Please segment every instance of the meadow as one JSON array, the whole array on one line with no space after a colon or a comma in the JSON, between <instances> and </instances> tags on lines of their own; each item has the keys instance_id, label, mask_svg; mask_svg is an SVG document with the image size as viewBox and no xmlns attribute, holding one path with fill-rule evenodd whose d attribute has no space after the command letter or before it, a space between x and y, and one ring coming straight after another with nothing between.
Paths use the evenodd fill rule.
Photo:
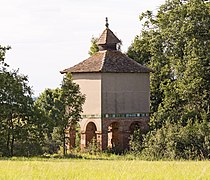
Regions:
<instances>
[{"instance_id":1,"label":"meadow","mask_svg":"<svg viewBox=\"0 0 210 180\"><path fill-rule=\"evenodd\" d=\"M132 179L149 179L149 180L153 179L157 180L158 179L175 179L180 180L185 179L210 179L210 161L151 161L129 160L114 160L74 159L9 159L4 160L0 160L0 179L14 179L21 180L28 179L26 180L35 179L87 179L91 180L98 179L120 180L125 179L131 180Z\"/></svg>"}]
</instances>

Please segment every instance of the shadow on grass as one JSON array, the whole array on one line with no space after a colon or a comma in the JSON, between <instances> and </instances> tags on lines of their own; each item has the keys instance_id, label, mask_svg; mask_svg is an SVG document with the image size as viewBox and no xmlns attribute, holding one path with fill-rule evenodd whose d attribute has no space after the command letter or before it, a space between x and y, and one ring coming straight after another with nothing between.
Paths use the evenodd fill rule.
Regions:
<instances>
[{"instance_id":1,"label":"shadow on grass","mask_svg":"<svg viewBox=\"0 0 210 180\"><path fill-rule=\"evenodd\" d=\"M81 153L75 154L76 153L72 153L65 155L65 156L57 154L45 154L40 156L30 157L15 157L17 156L11 157L0 157L0 161L8 160L11 161L45 161L67 160L75 159L94 160L118 160L123 159L123 155L109 154L104 153L100 154L101 153L97 154Z\"/></svg>"}]
</instances>

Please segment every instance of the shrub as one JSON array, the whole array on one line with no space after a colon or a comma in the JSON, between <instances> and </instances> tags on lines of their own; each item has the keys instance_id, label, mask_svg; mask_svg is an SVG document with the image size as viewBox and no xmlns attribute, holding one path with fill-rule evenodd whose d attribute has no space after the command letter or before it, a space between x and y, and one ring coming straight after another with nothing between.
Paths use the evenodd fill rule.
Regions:
<instances>
[{"instance_id":1,"label":"shrub","mask_svg":"<svg viewBox=\"0 0 210 180\"><path fill-rule=\"evenodd\" d=\"M151 131L144 136L142 144L135 144L135 141L132 142L132 150L139 151L141 156L147 159L153 160L164 159L182 159L201 160L210 158L210 123L205 121L199 123L199 122L192 123L191 121L188 121L187 125L183 126L179 124L174 124L166 123L162 128Z\"/></svg>"}]
</instances>

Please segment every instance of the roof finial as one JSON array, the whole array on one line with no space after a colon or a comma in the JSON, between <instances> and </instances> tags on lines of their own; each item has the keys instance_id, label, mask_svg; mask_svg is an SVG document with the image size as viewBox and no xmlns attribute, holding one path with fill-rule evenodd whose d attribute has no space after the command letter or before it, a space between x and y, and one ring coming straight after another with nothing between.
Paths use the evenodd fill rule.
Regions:
<instances>
[{"instance_id":1,"label":"roof finial","mask_svg":"<svg viewBox=\"0 0 210 180\"><path fill-rule=\"evenodd\" d=\"M108 17L106 17L106 25L105 23L106 28L109 28L108 19Z\"/></svg>"}]
</instances>

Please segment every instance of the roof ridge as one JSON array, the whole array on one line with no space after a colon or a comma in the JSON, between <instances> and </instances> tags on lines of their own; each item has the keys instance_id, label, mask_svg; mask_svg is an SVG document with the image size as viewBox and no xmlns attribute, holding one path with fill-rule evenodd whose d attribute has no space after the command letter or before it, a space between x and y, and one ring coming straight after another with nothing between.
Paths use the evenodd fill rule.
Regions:
<instances>
[{"instance_id":1,"label":"roof ridge","mask_svg":"<svg viewBox=\"0 0 210 180\"><path fill-rule=\"evenodd\" d=\"M145 73L154 72L153 70L145 66L140 64L134 60L130 58L125 54L119 51L115 50L104 50L96 53L94 55L74 66L69 68L62 71L60 72L63 73L69 72L76 73L96 72L107 73Z\"/></svg>"},{"instance_id":2,"label":"roof ridge","mask_svg":"<svg viewBox=\"0 0 210 180\"><path fill-rule=\"evenodd\" d=\"M106 38L106 44L108 41L108 27L105 31L105 36L106 34L105 40Z\"/></svg>"},{"instance_id":3,"label":"roof ridge","mask_svg":"<svg viewBox=\"0 0 210 180\"><path fill-rule=\"evenodd\" d=\"M100 68L101 73L104 65L104 64L107 52L107 50L105 50L104 53L102 60L101 67ZM102 52L104 51L99 51Z\"/></svg>"},{"instance_id":4,"label":"roof ridge","mask_svg":"<svg viewBox=\"0 0 210 180\"><path fill-rule=\"evenodd\" d=\"M120 41L117 37L113 32L113 31L108 28L106 28L102 33L99 38L97 42L97 45L113 44L121 43L120 42Z\"/></svg>"}]
</instances>

